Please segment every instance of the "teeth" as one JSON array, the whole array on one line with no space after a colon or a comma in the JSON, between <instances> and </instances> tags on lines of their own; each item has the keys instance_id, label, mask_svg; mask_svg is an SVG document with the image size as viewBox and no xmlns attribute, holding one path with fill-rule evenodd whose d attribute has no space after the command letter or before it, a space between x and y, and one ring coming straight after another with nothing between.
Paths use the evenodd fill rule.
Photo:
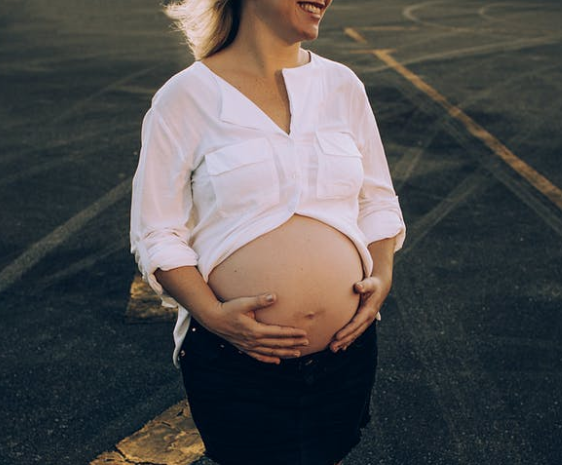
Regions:
<instances>
[{"instance_id":1,"label":"teeth","mask_svg":"<svg viewBox=\"0 0 562 465\"><path fill-rule=\"evenodd\" d=\"M304 10L311 13L316 14L320 14L322 10L321 8L312 4L308 3L299 3L299 6Z\"/></svg>"}]
</instances>

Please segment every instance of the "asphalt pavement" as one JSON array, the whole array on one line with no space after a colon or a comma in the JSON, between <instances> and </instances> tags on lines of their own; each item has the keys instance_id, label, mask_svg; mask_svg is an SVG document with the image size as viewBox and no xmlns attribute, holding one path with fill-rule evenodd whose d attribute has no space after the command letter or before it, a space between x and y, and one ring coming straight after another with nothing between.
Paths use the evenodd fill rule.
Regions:
<instances>
[{"instance_id":1,"label":"asphalt pavement","mask_svg":"<svg viewBox=\"0 0 562 465\"><path fill-rule=\"evenodd\" d=\"M394 285L379 326L379 369L373 399L374 418L361 443L346 460L344 465L483 465L553 465L562 463L562 216L561 119L561 4L557 1L475 1L335 0L322 26L320 39L304 46L353 68L365 83L377 118L409 231L405 247L397 256ZM0 4L0 365L0 465L86 465L184 397L179 372L171 365L172 322L133 324L125 316L136 267L128 251L130 181L138 159L141 120L153 94L170 76L192 63L182 37L173 31L157 0L86 1L3 0Z\"/></svg>"}]
</instances>

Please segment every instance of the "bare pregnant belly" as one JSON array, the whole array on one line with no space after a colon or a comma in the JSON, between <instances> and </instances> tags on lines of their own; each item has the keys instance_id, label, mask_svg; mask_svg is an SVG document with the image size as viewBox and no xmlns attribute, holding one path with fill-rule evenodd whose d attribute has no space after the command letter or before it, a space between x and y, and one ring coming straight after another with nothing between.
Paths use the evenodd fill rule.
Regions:
<instances>
[{"instance_id":1,"label":"bare pregnant belly","mask_svg":"<svg viewBox=\"0 0 562 465\"><path fill-rule=\"evenodd\" d=\"M216 267L210 274L208 283L218 298L224 301L243 296L250 296L273 291L278 299L272 306L256 311L256 319L264 323L298 327L306 330L311 344L300 352L304 355L325 349L337 331L343 327L353 316L358 306L359 296L353 290L353 284L363 278L361 259L353 243L343 234L322 222L303 216L295 215L280 227L256 239L237 251Z\"/></svg>"}]
</instances>

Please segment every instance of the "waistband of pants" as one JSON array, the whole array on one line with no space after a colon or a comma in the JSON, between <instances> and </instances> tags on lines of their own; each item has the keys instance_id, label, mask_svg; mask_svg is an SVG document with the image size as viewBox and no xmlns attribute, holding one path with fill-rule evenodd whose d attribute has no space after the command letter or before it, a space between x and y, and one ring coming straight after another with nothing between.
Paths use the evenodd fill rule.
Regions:
<instances>
[{"instance_id":1,"label":"waistband of pants","mask_svg":"<svg viewBox=\"0 0 562 465\"><path fill-rule=\"evenodd\" d=\"M325 364L329 364L337 359L344 358L352 353L341 350L335 353L328 347L321 351L294 358L281 359L281 363L279 366L290 371L299 371L306 370L310 368ZM200 335L203 334L208 341L222 350L228 350L229 352L236 353L244 357L248 356L226 340L208 330L192 317L189 329L188 331L197 331ZM364 333L357 338L352 345L359 342L363 339L368 338L372 331L376 331L376 320Z\"/></svg>"}]
</instances>

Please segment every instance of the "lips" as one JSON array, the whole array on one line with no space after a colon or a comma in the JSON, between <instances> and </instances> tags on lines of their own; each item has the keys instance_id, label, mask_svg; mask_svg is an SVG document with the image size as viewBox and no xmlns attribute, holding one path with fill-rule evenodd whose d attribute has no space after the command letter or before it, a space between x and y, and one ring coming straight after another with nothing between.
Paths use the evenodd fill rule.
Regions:
<instances>
[{"instance_id":1,"label":"lips","mask_svg":"<svg viewBox=\"0 0 562 465\"><path fill-rule=\"evenodd\" d=\"M303 10L316 16L320 16L322 12L326 7L326 3L318 1L314 1L312 2L298 2L299 7Z\"/></svg>"}]
</instances>

